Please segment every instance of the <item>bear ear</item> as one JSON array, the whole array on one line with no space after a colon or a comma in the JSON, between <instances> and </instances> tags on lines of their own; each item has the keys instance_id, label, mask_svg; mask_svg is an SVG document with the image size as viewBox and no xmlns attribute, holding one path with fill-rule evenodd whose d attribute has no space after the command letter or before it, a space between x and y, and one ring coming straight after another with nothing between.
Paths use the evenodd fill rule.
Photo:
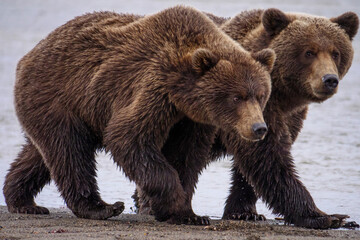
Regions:
<instances>
[{"instance_id":1,"label":"bear ear","mask_svg":"<svg viewBox=\"0 0 360 240\"><path fill-rule=\"evenodd\" d=\"M351 41L353 38L357 33L359 26L359 19L357 15L353 12L347 12L337 17L329 19L333 22L338 24L340 28L344 29L345 31L348 35Z\"/></svg>"},{"instance_id":2,"label":"bear ear","mask_svg":"<svg viewBox=\"0 0 360 240\"><path fill-rule=\"evenodd\" d=\"M218 57L209 50L201 48L198 48L192 55L192 65L195 72L201 75L205 74L204 73L212 68L218 63L219 59Z\"/></svg>"},{"instance_id":3,"label":"bear ear","mask_svg":"<svg viewBox=\"0 0 360 240\"><path fill-rule=\"evenodd\" d=\"M286 28L291 21L290 20L285 13L277 9L273 8L268 8L270 9L265 10L262 16L262 23L266 31L271 36L275 36L281 32L282 30Z\"/></svg>"},{"instance_id":4,"label":"bear ear","mask_svg":"<svg viewBox=\"0 0 360 240\"><path fill-rule=\"evenodd\" d=\"M259 62L271 73L271 72L273 68L276 57L274 50L268 48L260 51L256 52L252 54L252 57Z\"/></svg>"}]
</instances>

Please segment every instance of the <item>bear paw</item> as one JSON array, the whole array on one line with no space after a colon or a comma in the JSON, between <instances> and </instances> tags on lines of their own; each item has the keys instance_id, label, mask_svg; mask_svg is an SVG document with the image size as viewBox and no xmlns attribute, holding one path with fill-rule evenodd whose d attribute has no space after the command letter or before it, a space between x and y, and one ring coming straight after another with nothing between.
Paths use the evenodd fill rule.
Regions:
<instances>
[{"instance_id":1,"label":"bear paw","mask_svg":"<svg viewBox=\"0 0 360 240\"><path fill-rule=\"evenodd\" d=\"M327 215L318 217L314 217L304 218L300 220L299 220L294 224L297 226L308 228L321 229L327 229L331 228L334 229L342 227L345 223L345 219L350 217L348 215L334 214L332 215Z\"/></svg>"},{"instance_id":2,"label":"bear paw","mask_svg":"<svg viewBox=\"0 0 360 240\"><path fill-rule=\"evenodd\" d=\"M72 211L77 217L90 219L101 220L107 219L111 217L117 216L123 212L124 208L124 203L122 202L117 202L113 204L97 204L97 206L93 208L89 206L85 211L85 209L76 211Z\"/></svg>"},{"instance_id":3,"label":"bear paw","mask_svg":"<svg viewBox=\"0 0 360 240\"><path fill-rule=\"evenodd\" d=\"M191 216L174 216L167 220L168 223L173 224L177 224L194 225L210 225L210 218L206 216L201 216L193 215Z\"/></svg>"},{"instance_id":4,"label":"bear paw","mask_svg":"<svg viewBox=\"0 0 360 240\"><path fill-rule=\"evenodd\" d=\"M32 214L37 214L42 215L49 214L49 210L47 208L39 206L33 205L25 205L27 206L23 206L14 208L9 208L9 211L12 213Z\"/></svg>"},{"instance_id":5,"label":"bear paw","mask_svg":"<svg viewBox=\"0 0 360 240\"><path fill-rule=\"evenodd\" d=\"M247 212L243 213L236 213L228 214L223 216L223 219L230 220L236 220L253 221L265 221L266 219L267 218L263 215L255 213L250 213Z\"/></svg>"}]
</instances>

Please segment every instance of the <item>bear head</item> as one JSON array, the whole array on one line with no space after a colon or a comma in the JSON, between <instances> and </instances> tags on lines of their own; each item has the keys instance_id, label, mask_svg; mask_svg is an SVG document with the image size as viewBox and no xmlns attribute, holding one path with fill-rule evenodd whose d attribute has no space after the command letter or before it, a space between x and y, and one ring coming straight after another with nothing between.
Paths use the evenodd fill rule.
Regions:
<instances>
[{"instance_id":1,"label":"bear head","mask_svg":"<svg viewBox=\"0 0 360 240\"><path fill-rule=\"evenodd\" d=\"M191 73L184 85L188 86L191 98L183 97L176 105L191 119L195 121L216 126L217 127L231 131L235 131L245 139L255 141L263 139L267 131L267 127L264 121L262 113L269 98L271 90L270 72L272 69L275 59L275 55L273 50L267 49L251 54L245 51L240 51L239 55L234 52L225 56L218 52L203 48L198 48L189 55L188 62L191 69Z\"/></svg>"},{"instance_id":2,"label":"bear head","mask_svg":"<svg viewBox=\"0 0 360 240\"><path fill-rule=\"evenodd\" d=\"M309 15L293 13L284 13L277 9L269 9L263 12L262 19L262 23L265 30L271 40L269 47L274 50L277 56L273 74L272 72L273 83L276 88L285 89L296 97L305 99L307 101L320 102L327 99L337 92L339 82L347 72L351 65L354 52L352 46L351 42L357 32L359 24L359 19L355 13L348 12L334 18L317 17Z\"/></svg>"}]
</instances>

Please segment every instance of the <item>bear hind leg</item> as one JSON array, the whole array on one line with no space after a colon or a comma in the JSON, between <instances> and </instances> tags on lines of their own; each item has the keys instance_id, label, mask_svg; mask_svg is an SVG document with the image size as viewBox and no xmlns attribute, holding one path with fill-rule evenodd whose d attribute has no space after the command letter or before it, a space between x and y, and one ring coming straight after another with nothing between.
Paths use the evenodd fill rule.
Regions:
<instances>
[{"instance_id":1,"label":"bear hind leg","mask_svg":"<svg viewBox=\"0 0 360 240\"><path fill-rule=\"evenodd\" d=\"M34 197L38 194L45 185L49 183L51 179L49 171L45 165L42 157L36 148L30 141L28 138L26 143L23 147L16 160L12 163L9 171L6 176L3 191L9 212L15 213L36 214L49 214L49 210L45 207L37 206L34 201Z\"/></svg>"},{"instance_id":2,"label":"bear hind leg","mask_svg":"<svg viewBox=\"0 0 360 240\"><path fill-rule=\"evenodd\" d=\"M34 140L39 148L50 171L52 177L67 205L77 217L93 219L106 219L120 214L124 209L124 202L118 202L114 204L107 204L101 198L98 189L96 178L96 166L95 153L100 141L92 131L76 116L63 114L57 115L49 115L49 119L53 120L48 122L45 128L35 128L39 130L32 134L38 138ZM48 133L51 128L51 134L45 134Z\"/></svg>"}]
</instances>

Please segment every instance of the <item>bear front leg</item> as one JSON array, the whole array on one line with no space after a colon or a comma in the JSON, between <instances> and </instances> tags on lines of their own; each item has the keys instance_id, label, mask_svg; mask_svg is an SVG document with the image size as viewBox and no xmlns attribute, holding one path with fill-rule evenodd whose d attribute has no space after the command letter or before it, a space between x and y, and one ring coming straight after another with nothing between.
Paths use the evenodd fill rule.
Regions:
<instances>
[{"instance_id":1,"label":"bear front leg","mask_svg":"<svg viewBox=\"0 0 360 240\"><path fill-rule=\"evenodd\" d=\"M192 199L200 173L207 165L210 161L208 157L209 155L210 149L214 141L216 128L209 125L197 123L185 117L185 118L180 121L173 126L165 143L162 149L162 152L166 158L166 160L177 170L182 185L186 194L186 204L192 212L192 204L191 206ZM197 215L197 220L199 224L209 224L209 218L205 216L201 217Z\"/></svg>"},{"instance_id":2,"label":"bear front leg","mask_svg":"<svg viewBox=\"0 0 360 240\"><path fill-rule=\"evenodd\" d=\"M237 166L234 166L231 171L232 173L232 181L231 186L230 193L226 201L224 212L222 218L232 220L255 220L262 220L260 221L266 220L265 216L257 214L256 207L257 196L255 194L253 187L249 185L243 175L239 171ZM227 148L223 141L231 143L236 145L238 141L232 141L226 138L222 137L227 135L220 129L217 133L215 140L211 147L210 158L213 161L221 157L224 157L227 153ZM234 148L231 146L230 150Z\"/></svg>"},{"instance_id":3,"label":"bear front leg","mask_svg":"<svg viewBox=\"0 0 360 240\"><path fill-rule=\"evenodd\" d=\"M26 137L26 143L16 159L11 165L10 169L5 179L3 191L5 199L9 212L13 213L36 214L49 214L49 210L45 207L37 206L34 201L34 198L46 184L50 183L50 173L44 163L41 155L34 145Z\"/></svg>"},{"instance_id":4,"label":"bear front leg","mask_svg":"<svg viewBox=\"0 0 360 240\"><path fill-rule=\"evenodd\" d=\"M232 167L232 181L231 185L230 194L227 199L222 219L237 220L251 220L258 221L256 220L262 221L266 220L265 216L257 213L256 208L257 197L255 194L253 187L248 184L245 178L239 171L236 167Z\"/></svg>"},{"instance_id":5,"label":"bear front leg","mask_svg":"<svg viewBox=\"0 0 360 240\"><path fill-rule=\"evenodd\" d=\"M144 193L139 192L140 196L145 193L148 198L156 219L160 221L165 221L174 218L181 218L181 215L187 215L190 213L184 212L185 200L185 194L180 182L177 172L164 159L160 151L153 149L145 143L138 145L136 142L141 140L130 139L126 140L119 140L118 143L121 143L121 147L117 147L107 141L106 142L107 148L111 153L115 162L121 167L129 179L137 184L139 190L140 188Z\"/></svg>"},{"instance_id":6,"label":"bear front leg","mask_svg":"<svg viewBox=\"0 0 360 240\"><path fill-rule=\"evenodd\" d=\"M126 111L129 114L119 114L119 117L113 117L109 123L106 132L104 144L111 153L115 162L121 167L129 178L137 184L139 195L148 198L142 201L148 201L151 207L157 220L177 224L196 224L206 225L210 223L195 215L192 210L187 201L187 196L181 183L178 172L169 163L161 151L170 127L165 127L169 124L170 116L165 120L157 119L155 115L150 119L151 123L146 121L146 118L141 118L142 113L137 113L133 107L132 112ZM160 122L161 126L152 126ZM142 119L141 123L136 120L140 118ZM160 115L163 115L163 108ZM144 130L139 132L139 128Z\"/></svg>"},{"instance_id":7,"label":"bear front leg","mask_svg":"<svg viewBox=\"0 0 360 240\"><path fill-rule=\"evenodd\" d=\"M209 162L208 156L211 144L212 145L215 134L215 128L211 126L197 123L185 117L171 128L170 132L165 144L162 148L162 152L169 163L175 168L179 175L180 180L186 194L186 205L189 210L193 212L191 202L199 175ZM140 214L152 214L149 198L138 187L133 196ZM194 216L195 217L189 218L189 222L200 225L206 225L210 223L209 217L205 216Z\"/></svg>"},{"instance_id":8,"label":"bear front leg","mask_svg":"<svg viewBox=\"0 0 360 240\"><path fill-rule=\"evenodd\" d=\"M186 204L189 210L193 211L191 204L192 199L198 178L202 170L205 168L209 161L208 157L210 148L212 144L215 134L215 127L197 123L185 117L174 125L171 129L168 137L162 149L162 152L168 162L175 168L179 175L180 180L186 194ZM133 198L140 214L152 214L150 202L147 196L138 187L133 196ZM199 224L209 224L209 218L205 216L201 217L199 215L196 219Z\"/></svg>"},{"instance_id":9,"label":"bear front leg","mask_svg":"<svg viewBox=\"0 0 360 240\"><path fill-rule=\"evenodd\" d=\"M235 164L239 166L240 169L248 181L255 188L255 192L265 200L268 205L272 208L274 213L283 215L287 223L292 223L300 227L323 229L340 227L347 215L328 215L318 209L315 204L310 194L300 181L295 171L293 160L289 151L292 142L289 135L286 134L269 132L264 140L254 143L242 141L242 144L235 150L234 157Z\"/></svg>"}]
</instances>

